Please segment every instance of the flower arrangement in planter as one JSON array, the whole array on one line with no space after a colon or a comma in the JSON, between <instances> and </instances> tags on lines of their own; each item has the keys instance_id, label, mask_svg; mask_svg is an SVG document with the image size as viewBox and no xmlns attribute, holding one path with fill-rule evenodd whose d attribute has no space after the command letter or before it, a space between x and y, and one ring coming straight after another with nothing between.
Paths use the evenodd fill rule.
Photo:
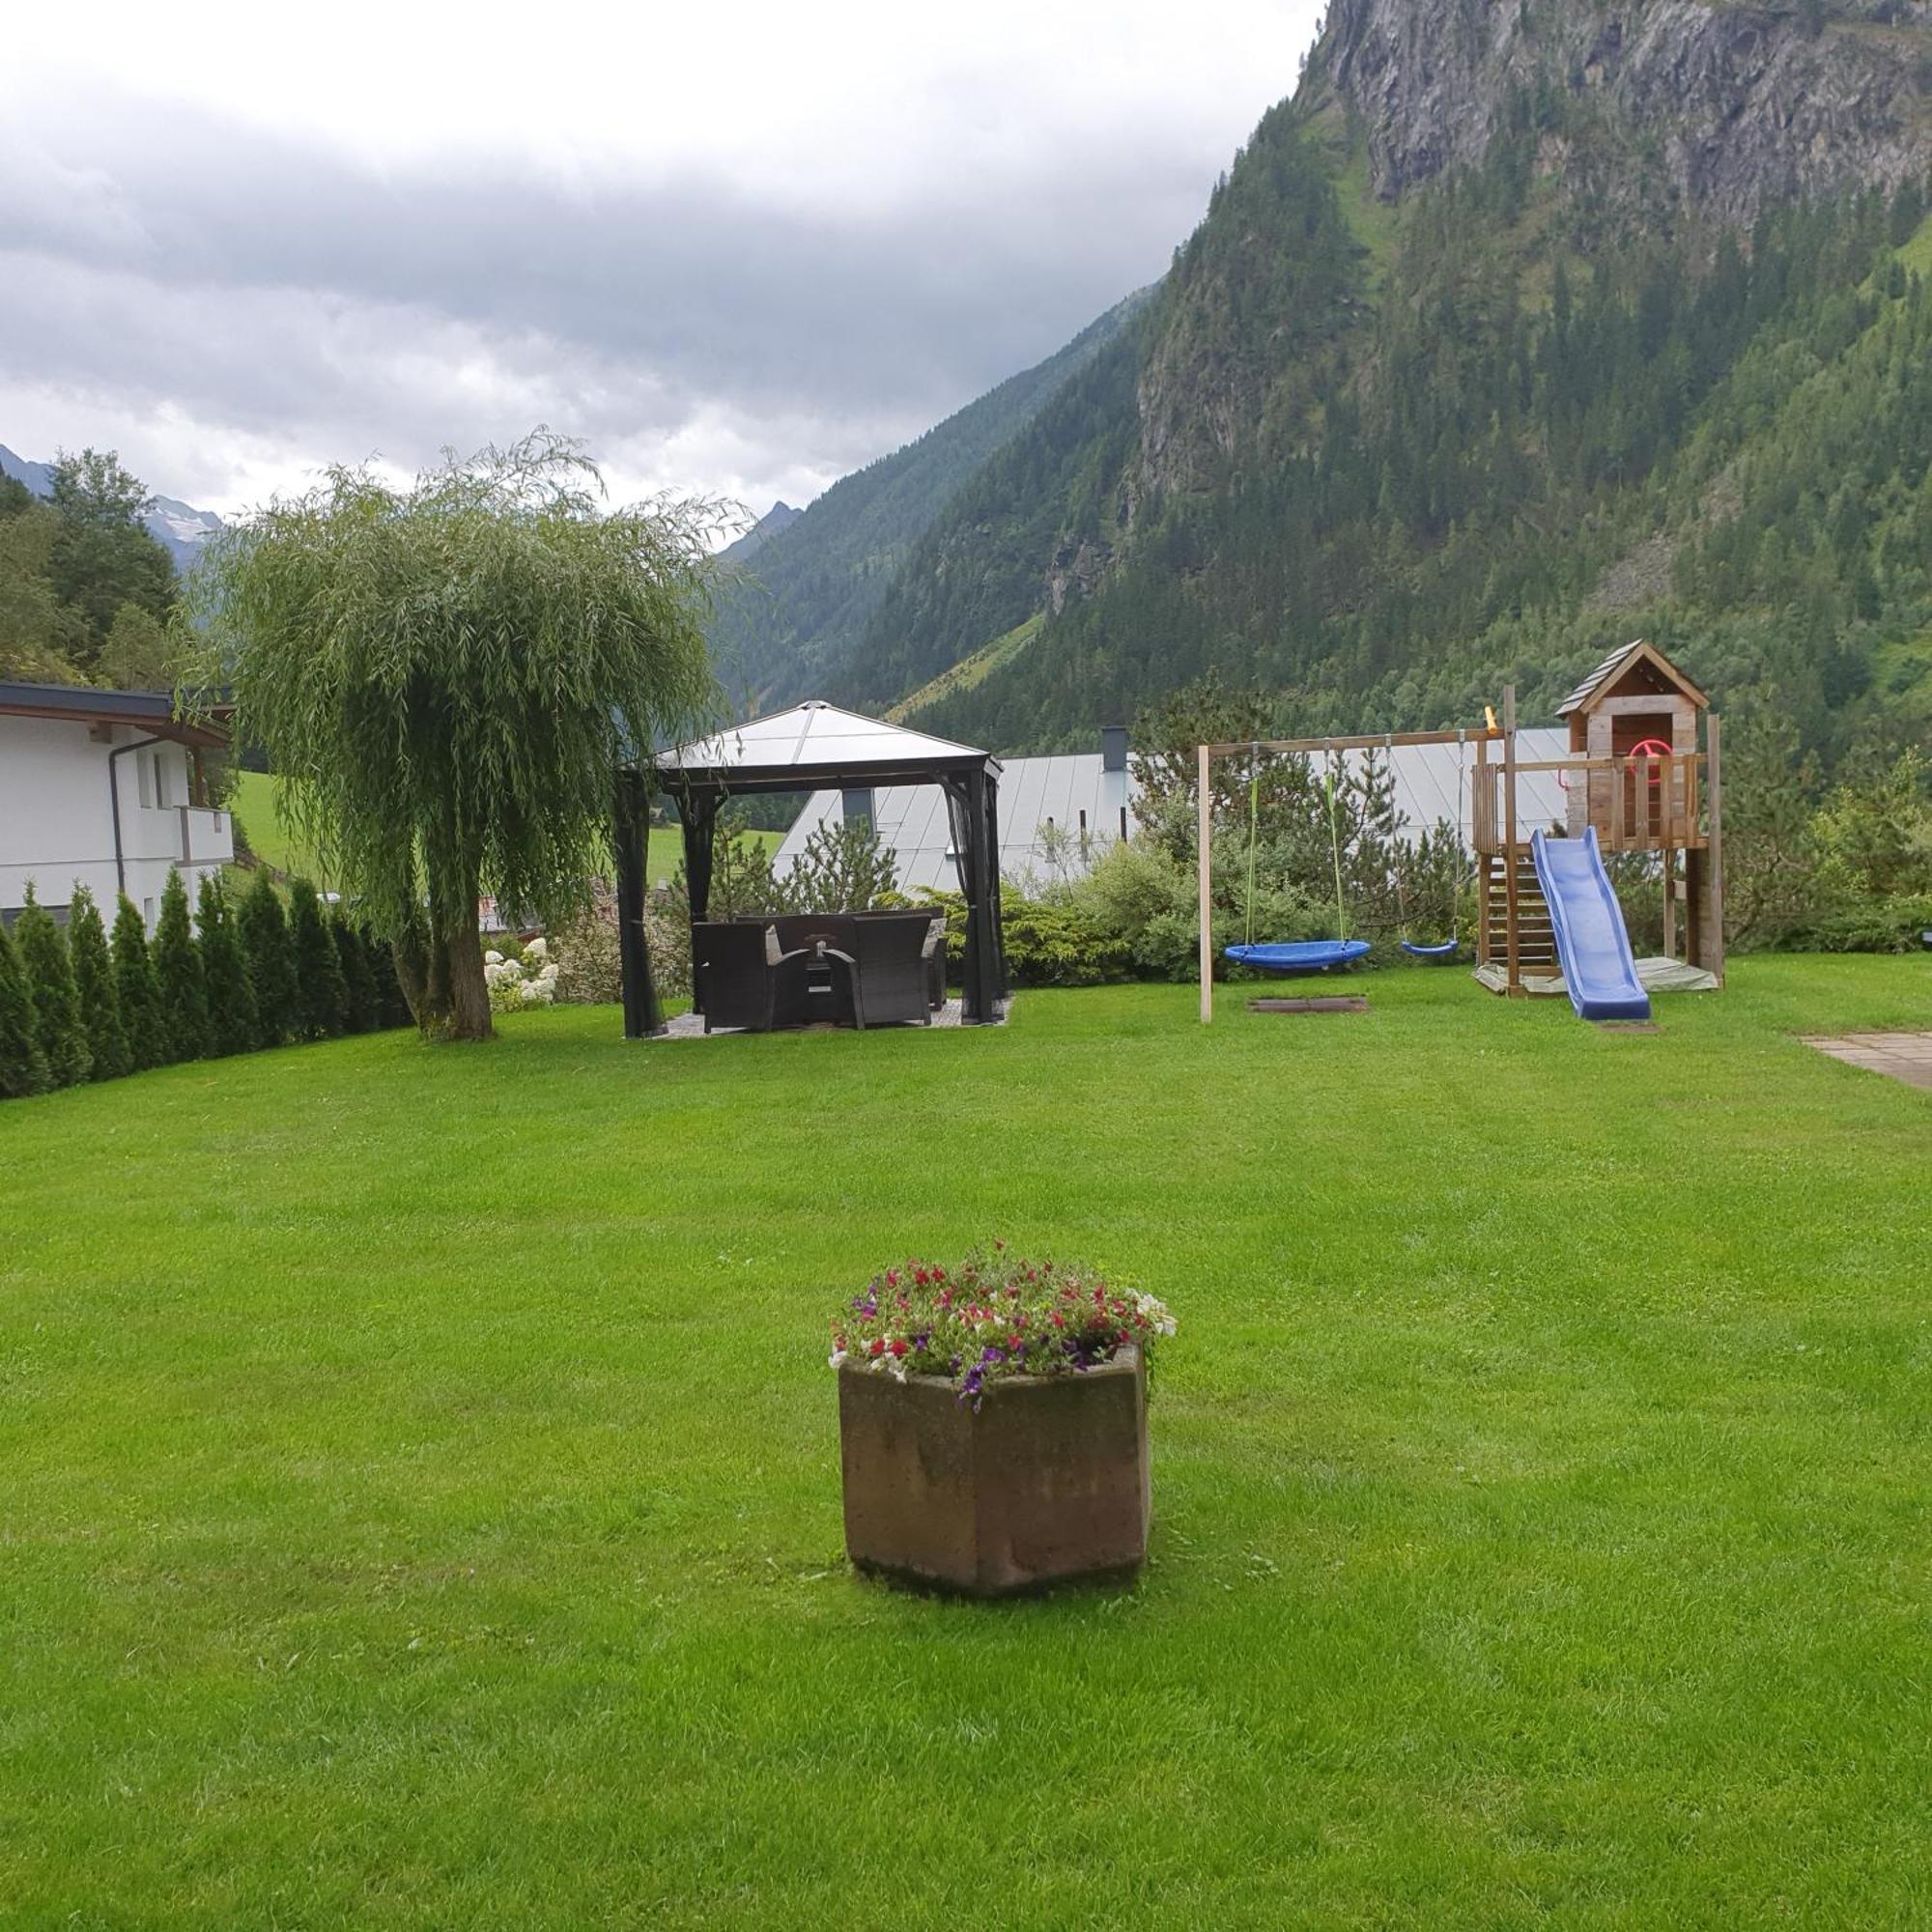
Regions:
<instances>
[{"instance_id":1,"label":"flower arrangement in planter","mask_svg":"<svg viewBox=\"0 0 1932 1932\"><path fill-rule=\"evenodd\" d=\"M1145 1559L1151 1501L1146 1428L1147 1373L1151 1351L1176 1326L1166 1307L1153 1297L1115 1288L1089 1270L1017 1259L997 1242L991 1258L975 1255L954 1268L915 1261L884 1270L833 1320L831 1364L838 1374L847 1553L860 1568L986 1596L1009 1594L1085 1576L1131 1571Z\"/></svg>"}]
</instances>

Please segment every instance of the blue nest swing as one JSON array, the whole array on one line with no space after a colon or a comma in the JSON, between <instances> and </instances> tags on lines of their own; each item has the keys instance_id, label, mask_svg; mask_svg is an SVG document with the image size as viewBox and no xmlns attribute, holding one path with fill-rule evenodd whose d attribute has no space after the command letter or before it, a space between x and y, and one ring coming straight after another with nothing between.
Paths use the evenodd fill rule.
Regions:
<instances>
[{"instance_id":1,"label":"blue nest swing","mask_svg":"<svg viewBox=\"0 0 1932 1932\"><path fill-rule=\"evenodd\" d=\"M1248 942L1224 948L1227 960L1266 974L1284 976L1329 971L1367 956L1372 950L1368 941L1344 937L1301 942L1254 943L1252 935L1255 864L1259 812L1259 762L1251 766L1247 897ZM1411 958L1442 965L1455 960L1462 951L1452 885L1449 937L1434 944L1407 939L1406 904L1401 951ZM1326 783L1336 891L1337 925L1346 934L1339 816L1332 770ZM1463 793L1463 733L1458 733L1458 806ZM1399 866L1396 875L1398 896L1406 899L1403 871ZM1927 948L1932 950L1932 931L1923 935ZM1462 843L1460 827L1457 834L1459 860Z\"/></svg>"},{"instance_id":2,"label":"blue nest swing","mask_svg":"<svg viewBox=\"0 0 1932 1932\"><path fill-rule=\"evenodd\" d=\"M1370 942L1345 937L1296 942L1255 942L1252 937L1255 856L1258 838L1259 793L1259 763L1251 768L1247 896L1248 940L1223 949L1226 960L1268 975L1281 977L1315 974L1349 965L1371 952ZM1332 772L1326 784L1336 882L1338 926L1346 934L1346 915L1343 900L1338 811Z\"/></svg>"},{"instance_id":3,"label":"blue nest swing","mask_svg":"<svg viewBox=\"0 0 1932 1932\"><path fill-rule=\"evenodd\" d=\"M1370 942L1358 939L1326 939L1307 942L1238 944L1224 948L1224 956L1229 960L1270 975L1285 976L1314 973L1348 964L1370 953Z\"/></svg>"}]
</instances>

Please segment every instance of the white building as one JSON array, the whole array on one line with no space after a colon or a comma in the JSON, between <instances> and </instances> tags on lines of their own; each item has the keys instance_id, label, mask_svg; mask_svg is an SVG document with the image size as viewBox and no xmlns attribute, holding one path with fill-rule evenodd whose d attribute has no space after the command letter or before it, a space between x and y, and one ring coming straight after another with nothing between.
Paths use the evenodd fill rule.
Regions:
<instances>
[{"instance_id":1,"label":"white building","mask_svg":"<svg viewBox=\"0 0 1932 1932\"><path fill-rule=\"evenodd\" d=\"M1108 726L1098 753L1006 758L999 773L1000 872L1005 880L1039 884L1083 874L1115 842L1137 831L1137 786L1128 768L1126 730ZM773 859L775 873L786 876L814 830L842 818L870 817L881 845L895 853L900 890L959 889L945 799L933 785L814 791ZM1445 820L1460 825L1465 850L1471 838L1468 771L1475 758L1473 735L1467 746L1393 746L1383 754L1393 774L1398 826L1410 838ZM1519 807L1527 823L1562 823L1566 805L1556 775L1526 772L1519 781ZM1562 729L1523 729L1518 734L1518 758L1533 762L1562 757L1568 741ZM1365 753L1343 753L1346 767L1359 770Z\"/></svg>"},{"instance_id":2,"label":"white building","mask_svg":"<svg viewBox=\"0 0 1932 1932\"><path fill-rule=\"evenodd\" d=\"M228 742L218 724L177 721L169 696L0 682L0 919L12 925L30 881L40 901L64 922L75 883L87 885L110 924L121 892L132 898L152 931L169 867L180 867L192 904L200 878L233 860L231 816L208 807L203 753Z\"/></svg>"}]
</instances>

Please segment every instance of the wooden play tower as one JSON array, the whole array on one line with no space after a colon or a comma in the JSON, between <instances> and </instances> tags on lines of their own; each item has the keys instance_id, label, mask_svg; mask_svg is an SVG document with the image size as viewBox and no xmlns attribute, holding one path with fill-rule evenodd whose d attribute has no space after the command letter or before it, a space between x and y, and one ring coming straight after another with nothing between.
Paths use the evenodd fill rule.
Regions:
<instances>
[{"instance_id":1,"label":"wooden play tower","mask_svg":"<svg viewBox=\"0 0 1932 1932\"><path fill-rule=\"evenodd\" d=\"M1719 725L1705 695L1650 644L1639 640L1617 650L1598 665L1558 708L1570 731L1568 755L1554 760L1519 760L1514 686L1505 689L1501 741L1477 741L1471 779L1471 821L1478 885L1477 962L1483 981L1515 996L1526 990L1524 980L1558 974L1553 931L1533 861L1530 840L1537 829L1576 838L1594 828L1603 854L1656 853L1662 867L1664 952L1685 962L1723 980ZM1566 795L1566 820L1557 824L1526 823L1519 810L1518 779L1524 773L1554 773Z\"/></svg>"}]
</instances>

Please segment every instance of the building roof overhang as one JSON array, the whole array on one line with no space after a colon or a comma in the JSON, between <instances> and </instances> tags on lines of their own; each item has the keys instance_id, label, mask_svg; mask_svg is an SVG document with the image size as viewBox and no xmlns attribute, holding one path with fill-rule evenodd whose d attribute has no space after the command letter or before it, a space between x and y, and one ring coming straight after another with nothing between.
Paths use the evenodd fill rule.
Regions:
<instances>
[{"instance_id":1,"label":"building roof overhang","mask_svg":"<svg viewBox=\"0 0 1932 1932\"><path fill-rule=\"evenodd\" d=\"M222 701L189 713L179 707L173 693L131 692L0 681L0 716L25 717L89 724L124 724L144 730L153 736L199 747L223 747L231 741L226 724L233 706Z\"/></svg>"}]
</instances>

